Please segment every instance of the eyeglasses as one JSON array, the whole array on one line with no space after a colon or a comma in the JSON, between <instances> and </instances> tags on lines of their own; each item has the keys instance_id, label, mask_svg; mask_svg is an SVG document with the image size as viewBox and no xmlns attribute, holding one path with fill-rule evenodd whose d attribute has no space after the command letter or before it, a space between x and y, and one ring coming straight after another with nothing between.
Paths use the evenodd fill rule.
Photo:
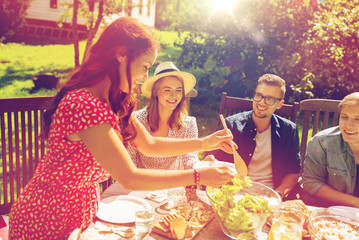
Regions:
<instances>
[{"instance_id":1,"label":"eyeglasses","mask_svg":"<svg viewBox=\"0 0 359 240\"><path fill-rule=\"evenodd\" d=\"M282 100L282 98L276 98L268 96L263 96L262 94L255 92L254 93L253 100L257 102L260 102L264 97L264 103L267 105L272 106L278 101Z\"/></svg>"}]
</instances>

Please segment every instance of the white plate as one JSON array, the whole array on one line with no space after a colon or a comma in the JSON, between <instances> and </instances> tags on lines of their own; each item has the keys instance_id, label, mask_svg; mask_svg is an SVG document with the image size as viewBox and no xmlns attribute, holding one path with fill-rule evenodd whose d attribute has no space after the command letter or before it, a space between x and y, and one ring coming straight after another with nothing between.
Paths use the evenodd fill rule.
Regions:
<instances>
[{"instance_id":1,"label":"white plate","mask_svg":"<svg viewBox=\"0 0 359 240\"><path fill-rule=\"evenodd\" d=\"M346 206L333 206L329 207L329 209L334 209L332 208L336 209L339 209L353 213L359 213L359 208L357 208Z\"/></svg>"},{"instance_id":2,"label":"white plate","mask_svg":"<svg viewBox=\"0 0 359 240\"><path fill-rule=\"evenodd\" d=\"M99 209L96 215L99 218L105 221L113 223L130 223L135 221L135 209L140 206L151 207L151 206L147 201L143 199L138 197L125 195L115 196L109 197L102 199L99 203Z\"/></svg>"},{"instance_id":3,"label":"white plate","mask_svg":"<svg viewBox=\"0 0 359 240\"><path fill-rule=\"evenodd\" d=\"M217 166L227 166L231 168L236 174L237 172L235 168L235 165L236 164L227 162L219 161L214 161L216 162L208 161L199 161L193 165L193 169L198 169L206 167Z\"/></svg>"},{"instance_id":4,"label":"white plate","mask_svg":"<svg viewBox=\"0 0 359 240\"><path fill-rule=\"evenodd\" d=\"M354 215L354 217L356 217L359 222L359 209L357 208L346 206L332 206L327 209L337 209L342 210L348 213L348 215Z\"/></svg>"}]
</instances>

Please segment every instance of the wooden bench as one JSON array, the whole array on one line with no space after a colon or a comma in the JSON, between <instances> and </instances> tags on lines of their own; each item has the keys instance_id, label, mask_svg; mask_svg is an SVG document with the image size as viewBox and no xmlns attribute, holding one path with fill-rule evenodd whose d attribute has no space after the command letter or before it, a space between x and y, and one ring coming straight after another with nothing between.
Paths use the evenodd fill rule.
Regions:
<instances>
[{"instance_id":1,"label":"wooden bench","mask_svg":"<svg viewBox=\"0 0 359 240\"><path fill-rule=\"evenodd\" d=\"M0 215L7 214L10 210L12 204L33 175L35 169L39 161L45 152L45 138L40 136L42 120L42 116L52 97L25 97L23 98L18 98L0 99L0 124L1 130L0 134L1 140L1 147L0 147L2 163L2 167L0 172L2 176L0 195Z\"/></svg>"},{"instance_id":2,"label":"wooden bench","mask_svg":"<svg viewBox=\"0 0 359 240\"><path fill-rule=\"evenodd\" d=\"M0 125L1 129L0 134L1 142L0 151L1 160L0 175L2 176L0 184L0 215L8 214L13 203L17 198L25 186L32 177L38 163L45 153L46 141L40 134L43 114L53 98L51 95L46 97L28 97L0 99ZM139 103L138 108L142 107L148 103L147 99L145 100L141 94L138 87L135 91ZM189 108L190 98L197 96L197 91L193 90L185 97ZM101 191L107 188L113 181L110 177L108 181L101 183Z\"/></svg>"}]
</instances>

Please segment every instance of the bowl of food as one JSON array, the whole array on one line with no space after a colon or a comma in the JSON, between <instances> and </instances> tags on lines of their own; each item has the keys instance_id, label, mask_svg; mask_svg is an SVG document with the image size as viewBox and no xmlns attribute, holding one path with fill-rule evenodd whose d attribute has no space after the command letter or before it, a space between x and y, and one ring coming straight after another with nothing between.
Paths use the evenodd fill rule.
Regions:
<instances>
[{"instance_id":1,"label":"bowl of food","mask_svg":"<svg viewBox=\"0 0 359 240\"><path fill-rule=\"evenodd\" d=\"M232 179L232 184L224 185L220 188L207 187L206 192L216 217L224 234L233 239L257 239L262 232L262 229L267 220L267 218L281 203L281 198L277 192L261 183L253 182L247 177L239 177L239 176Z\"/></svg>"},{"instance_id":2,"label":"bowl of food","mask_svg":"<svg viewBox=\"0 0 359 240\"><path fill-rule=\"evenodd\" d=\"M312 240L322 240L320 239L333 240L344 239L359 240L359 217L355 212L351 212L340 209L334 208L324 208L322 209L317 209L311 212L309 216L308 225L309 233Z\"/></svg>"}]
</instances>

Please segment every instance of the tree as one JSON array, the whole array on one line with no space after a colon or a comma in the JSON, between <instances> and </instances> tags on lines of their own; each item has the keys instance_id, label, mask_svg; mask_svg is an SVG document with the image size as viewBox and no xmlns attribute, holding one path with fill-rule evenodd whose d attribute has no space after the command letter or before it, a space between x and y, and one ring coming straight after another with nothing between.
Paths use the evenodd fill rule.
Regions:
<instances>
[{"instance_id":1,"label":"tree","mask_svg":"<svg viewBox=\"0 0 359 240\"><path fill-rule=\"evenodd\" d=\"M79 0L74 0L73 5L73 16L72 21L73 39L75 55L75 65L76 67L80 65L79 60L79 39L77 29L78 28L77 23L77 17L79 2Z\"/></svg>"},{"instance_id":2,"label":"tree","mask_svg":"<svg viewBox=\"0 0 359 240\"><path fill-rule=\"evenodd\" d=\"M77 24L77 20L79 17L83 17L87 19L86 23L88 34L86 45L85 53L92 44L101 24L104 23L104 16L109 16L113 14L118 14L125 10L125 14L131 12L131 9L140 5L134 3L130 0L71 0L71 2L64 2L63 5L68 9L61 15L60 22L65 20L70 17L72 18L72 23L74 39L75 55L75 66L78 66L80 62L79 59L78 47Z\"/></svg>"},{"instance_id":3,"label":"tree","mask_svg":"<svg viewBox=\"0 0 359 240\"><path fill-rule=\"evenodd\" d=\"M341 99L347 94L355 91L359 91L359 56L358 52L359 40L359 0L350 1L338 0L336 1L326 1L324 6L320 6L320 10L315 12L314 19L310 22L311 28L305 35L305 40L302 45L300 53L302 57L301 61L306 75L309 79L303 79L298 86L309 85L312 89L313 95L317 97L324 98ZM307 84L309 80L310 84Z\"/></svg>"},{"instance_id":4,"label":"tree","mask_svg":"<svg viewBox=\"0 0 359 240\"><path fill-rule=\"evenodd\" d=\"M301 79L303 74L298 61L298 51L303 40L303 36L310 28L308 20L312 18L315 6L300 7L287 0L268 1L258 0L242 0L233 5L233 13L231 14L223 10L214 12L195 24L195 28L178 46L182 47L183 51L178 61L180 65L187 68L192 67L205 69L209 72L207 76L214 90L227 91L230 96L251 97L258 78L265 73L273 73L282 76L289 84L297 84ZM219 90L217 86L222 86ZM292 96L291 92L287 96Z\"/></svg>"},{"instance_id":5,"label":"tree","mask_svg":"<svg viewBox=\"0 0 359 240\"><path fill-rule=\"evenodd\" d=\"M0 0L0 40L8 38L12 36L18 31L20 30L24 23L24 18L26 14L26 10L29 6L32 0Z\"/></svg>"},{"instance_id":6,"label":"tree","mask_svg":"<svg viewBox=\"0 0 359 240\"><path fill-rule=\"evenodd\" d=\"M203 17L208 15L207 9L209 5L207 0L157 0L156 3L156 28L160 29L181 30L188 30L192 29L193 24L198 22L199 19L203 19Z\"/></svg>"},{"instance_id":7,"label":"tree","mask_svg":"<svg viewBox=\"0 0 359 240\"><path fill-rule=\"evenodd\" d=\"M183 52L178 62L181 66L205 69L209 72L204 79L199 79L199 87L201 84L212 87L212 91L227 91L229 95L244 97L250 97L259 76L268 72L276 74L284 78L287 82L287 101L291 102L314 97L322 98L341 99L350 92L359 91L359 56L357 49L359 45L359 34L357 30L359 26L359 0L347 1L343 0L333 1L325 1L323 5L313 0L267 0L242 0L233 6L233 15L223 11L218 11L209 17L193 23L194 30L178 46L183 47Z\"/></svg>"}]
</instances>

